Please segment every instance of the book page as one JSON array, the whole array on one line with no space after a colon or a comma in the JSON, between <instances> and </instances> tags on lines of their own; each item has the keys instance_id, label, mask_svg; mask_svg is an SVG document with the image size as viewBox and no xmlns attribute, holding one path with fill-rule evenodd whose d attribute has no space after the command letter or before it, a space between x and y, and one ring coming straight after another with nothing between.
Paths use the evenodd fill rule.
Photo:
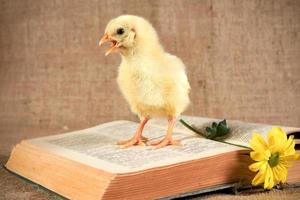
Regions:
<instances>
[{"instance_id":1,"label":"book page","mask_svg":"<svg viewBox=\"0 0 300 200\"><path fill-rule=\"evenodd\" d=\"M270 125L254 123L248 123L236 120L226 120L228 125L230 128L230 133L228 137L227 137L225 141L242 145L249 146L249 142L254 132L260 134L266 138L268 133L274 125ZM188 124L193 125L199 129L204 134L207 126L211 126L212 122L220 122L222 119L205 118L192 116L182 116L178 117L185 120ZM155 119L150 122L152 126L156 126L165 127L167 126L167 120L161 119ZM177 122L175 128L178 132L193 132L188 129L179 122ZM300 128L287 127L283 126L278 126L282 128L287 133L300 132Z\"/></svg>"},{"instance_id":2,"label":"book page","mask_svg":"<svg viewBox=\"0 0 300 200\"><path fill-rule=\"evenodd\" d=\"M27 140L30 144L38 146L51 152L88 165L114 173L121 173L134 172L156 167L160 167L186 161L192 160L241 149L236 147L213 141L202 138L195 134L190 132L174 132L174 139L180 139L183 146L169 146L159 149L154 149L150 146L136 146L125 149L120 148L116 143L117 141L132 138L136 129L138 124L134 122L124 121L118 121L105 124L88 129L69 133L29 140ZM167 127L153 126L150 125L145 127L144 136L149 138L150 142L156 140L162 140L165 135Z\"/></svg>"}]
</instances>

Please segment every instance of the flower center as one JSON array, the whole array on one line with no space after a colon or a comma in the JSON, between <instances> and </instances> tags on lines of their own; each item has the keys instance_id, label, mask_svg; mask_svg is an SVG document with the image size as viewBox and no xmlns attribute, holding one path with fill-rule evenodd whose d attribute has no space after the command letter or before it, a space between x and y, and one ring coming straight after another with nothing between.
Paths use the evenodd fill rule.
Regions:
<instances>
[{"instance_id":1,"label":"flower center","mask_svg":"<svg viewBox=\"0 0 300 200\"><path fill-rule=\"evenodd\" d=\"M275 167L279 162L280 158L279 160L279 153L277 152L273 154L271 154L271 156L269 158L268 162L271 167Z\"/></svg>"}]
</instances>

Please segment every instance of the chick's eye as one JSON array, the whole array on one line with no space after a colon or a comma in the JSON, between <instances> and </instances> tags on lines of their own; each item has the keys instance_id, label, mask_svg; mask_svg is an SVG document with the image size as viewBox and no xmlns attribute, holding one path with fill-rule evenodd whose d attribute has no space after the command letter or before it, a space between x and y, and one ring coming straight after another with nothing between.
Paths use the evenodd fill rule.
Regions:
<instances>
[{"instance_id":1,"label":"chick's eye","mask_svg":"<svg viewBox=\"0 0 300 200\"><path fill-rule=\"evenodd\" d=\"M118 28L117 30L117 34L120 35L122 35L124 33L124 29L122 28Z\"/></svg>"}]
</instances>

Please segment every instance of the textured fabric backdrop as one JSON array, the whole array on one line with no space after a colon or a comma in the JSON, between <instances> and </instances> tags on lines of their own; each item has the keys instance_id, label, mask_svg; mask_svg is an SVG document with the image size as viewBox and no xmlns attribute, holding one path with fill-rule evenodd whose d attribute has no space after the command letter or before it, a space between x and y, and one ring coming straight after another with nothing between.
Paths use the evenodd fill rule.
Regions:
<instances>
[{"instance_id":1,"label":"textured fabric backdrop","mask_svg":"<svg viewBox=\"0 0 300 200\"><path fill-rule=\"evenodd\" d=\"M104 56L104 48L99 48L97 44L108 20L122 14L135 14L149 19L156 29L163 45L167 51L180 57L186 65L192 89L190 96L192 103L185 114L220 118L239 119L247 121L300 126L300 0L270 0L266 1L254 0L241 1L229 0L191 0L187 1L171 0L164 1L152 0L147 1L95 0L0 0L0 150L0 154L8 154L13 145L23 139L89 127L109 120L124 119L136 120L119 91L115 80L120 59L119 55Z\"/></svg>"}]
</instances>

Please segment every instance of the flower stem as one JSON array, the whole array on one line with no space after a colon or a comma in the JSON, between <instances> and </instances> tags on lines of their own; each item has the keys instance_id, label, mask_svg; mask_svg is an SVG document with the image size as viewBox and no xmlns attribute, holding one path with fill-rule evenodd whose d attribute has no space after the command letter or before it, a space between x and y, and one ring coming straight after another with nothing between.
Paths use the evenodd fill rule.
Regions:
<instances>
[{"instance_id":1,"label":"flower stem","mask_svg":"<svg viewBox=\"0 0 300 200\"><path fill-rule=\"evenodd\" d=\"M202 136L207 139L209 139L206 135L197 129L193 127L186 122L182 119L178 120L187 128L196 133ZM239 147L245 148L251 150L252 150L251 148L246 146L232 143L224 141L211 139L212 140L218 142L227 144Z\"/></svg>"},{"instance_id":2,"label":"flower stem","mask_svg":"<svg viewBox=\"0 0 300 200\"><path fill-rule=\"evenodd\" d=\"M251 150L253 150L251 148L246 146L232 143L224 141L214 140L215 141L227 144L239 147L245 148Z\"/></svg>"},{"instance_id":3,"label":"flower stem","mask_svg":"<svg viewBox=\"0 0 300 200\"><path fill-rule=\"evenodd\" d=\"M196 133L206 138L206 135L200 131L196 129L187 123L182 119L178 120L187 128Z\"/></svg>"}]
</instances>

